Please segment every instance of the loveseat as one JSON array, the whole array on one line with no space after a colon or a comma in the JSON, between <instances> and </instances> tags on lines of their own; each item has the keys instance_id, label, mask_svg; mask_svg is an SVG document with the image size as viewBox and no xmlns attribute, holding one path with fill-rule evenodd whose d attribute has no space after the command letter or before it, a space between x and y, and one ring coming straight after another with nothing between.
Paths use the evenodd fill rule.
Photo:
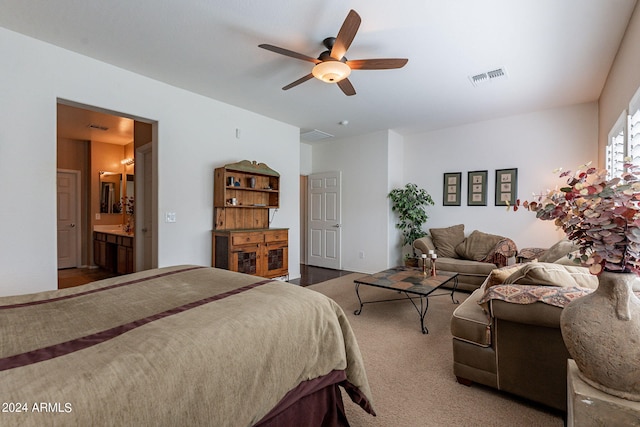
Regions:
<instances>
[{"instance_id":1,"label":"loveseat","mask_svg":"<svg viewBox=\"0 0 640 427\"><path fill-rule=\"evenodd\" d=\"M499 389L566 412L566 371L568 355L560 330L560 317L563 307L573 299L591 293L598 285L597 277L590 274L586 268L566 264L566 255L560 257L557 263L533 262L513 265L492 271L480 288L475 291L454 311L451 321L451 330L453 337L453 373L461 384L470 385L474 382ZM546 255L554 258L561 252L572 247L570 243L563 241L551 248Z\"/></svg>"},{"instance_id":2,"label":"loveseat","mask_svg":"<svg viewBox=\"0 0 640 427\"><path fill-rule=\"evenodd\" d=\"M472 291L480 287L483 282L493 269L504 266L514 262L517 248L514 242L508 238L475 230L465 237L464 225L460 224L445 228L430 228L430 235L413 241L413 246L419 254L425 254L432 250L437 254L436 267L438 271L454 272L458 273L458 289Z\"/></svg>"}]
</instances>

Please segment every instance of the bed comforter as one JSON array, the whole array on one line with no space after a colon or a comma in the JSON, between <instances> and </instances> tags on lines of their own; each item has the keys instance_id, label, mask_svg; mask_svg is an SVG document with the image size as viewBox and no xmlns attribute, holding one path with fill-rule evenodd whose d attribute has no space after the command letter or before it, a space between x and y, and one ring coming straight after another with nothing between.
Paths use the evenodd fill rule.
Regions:
<instances>
[{"instance_id":1,"label":"bed comforter","mask_svg":"<svg viewBox=\"0 0 640 427\"><path fill-rule=\"evenodd\" d=\"M0 425L40 426L45 425L181 425L250 426L260 421L292 390L310 380L341 374L351 398L373 415L371 395L360 352L345 315L337 304L319 293L293 285L217 269L193 266L176 266L122 276L68 289L0 299Z\"/></svg>"}]
</instances>

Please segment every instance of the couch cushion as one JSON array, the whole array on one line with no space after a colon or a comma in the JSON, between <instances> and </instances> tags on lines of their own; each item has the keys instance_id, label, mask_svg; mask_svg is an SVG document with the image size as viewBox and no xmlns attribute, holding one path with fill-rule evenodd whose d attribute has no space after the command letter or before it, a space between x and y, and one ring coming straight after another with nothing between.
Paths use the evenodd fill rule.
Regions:
<instances>
[{"instance_id":1,"label":"couch cushion","mask_svg":"<svg viewBox=\"0 0 640 427\"><path fill-rule=\"evenodd\" d=\"M485 233L475 230L470 235L455 247L455 251L458 256L463 259L479 261L483 260L487 255L504 237Z\"/></svg>"},{"instance_id":2,"label":"couch cushion","mask_svg":"<svg viewBox=\"0 0 640 427\"><path fill-rule=\"evenodd\" d=\"M491 344L491 321L489 317L481 308L478 303L483 294L482 290L478 289L471 294L454 312L451 321L451 330L453 337L463 341L472 343L482 347L489 347Z\"/></svg>"},{"instance_id":3,"label":"couch cushion","mask_svg":"<svg viewBox=\"0 0 640 427\"><path fill-rule=\"evenodd\" d=\"M508 277L503 283L508 284L537 285L546 286L577 287L590 288L595 289L598 285L598 280L597 276L590 274L587 268L550 263L536 262L538 263L527 263L520 269Z\"/></svg>"},{"instance_id":4,"label":"couch cushion","mask_svg":"<svg viewBox=\"0 0 640 427\"><path fill-rule=\"evenodd\" d=\"M431 237L435 246L438 257L458 258L455 249L457 245L461 243L465 239L464 232L464 225L462 224L457 225L445 228L431 228L430 231Z\"/></svg>"}]
</instances>

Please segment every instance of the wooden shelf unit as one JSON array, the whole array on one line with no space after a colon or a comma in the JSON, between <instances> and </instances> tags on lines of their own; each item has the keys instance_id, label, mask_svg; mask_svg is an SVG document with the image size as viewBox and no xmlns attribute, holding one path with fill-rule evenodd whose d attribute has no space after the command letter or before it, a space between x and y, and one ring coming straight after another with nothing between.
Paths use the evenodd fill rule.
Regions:
<instances>
[{"instance_id":1,"label":"wooden shelf unit","mask_svg":"<svg viewBox=\"0 0 640 427\"><path fill-rule=\"evenodd\" d=\"M280 175L265 164L246 160L214 169L214 230L212 238L212 266L269 278L288 276L288 229L269 229L269 209L279 209Z\"/></svg>"},{"instance_id":2,"label":"wooden shelf unit","mask_svg":"<svg viewBox=\"0 0 640 427\"><path fill-rule=\"evenodd\" d=\"M280 175L264 164L258 164L245 161L214 169L214 201L215 229L242 229L269 228L268 216L269 210L279 208ZM236 199L236 205L232 204L232 199ZM229 184L232 179L234 184ZM253 180L254 186L250 186Z\"/></svg>"}]
</instances>

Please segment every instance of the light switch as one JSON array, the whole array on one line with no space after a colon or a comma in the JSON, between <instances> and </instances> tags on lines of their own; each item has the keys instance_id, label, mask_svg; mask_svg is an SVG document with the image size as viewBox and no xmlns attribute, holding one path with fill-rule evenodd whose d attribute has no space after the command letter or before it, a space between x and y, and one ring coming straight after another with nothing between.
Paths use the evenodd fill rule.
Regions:
<instances>
[{"instance_id":1,"label":"light switch","mask_svg":"<svg viewBox=\"0 0 640 427\"><path fill-rule=\"evenodd\" d=\"M166 212L165 222L170 223L175 223L176 221L176 213L174 212Z\"/></svg>"}]
</instances>

